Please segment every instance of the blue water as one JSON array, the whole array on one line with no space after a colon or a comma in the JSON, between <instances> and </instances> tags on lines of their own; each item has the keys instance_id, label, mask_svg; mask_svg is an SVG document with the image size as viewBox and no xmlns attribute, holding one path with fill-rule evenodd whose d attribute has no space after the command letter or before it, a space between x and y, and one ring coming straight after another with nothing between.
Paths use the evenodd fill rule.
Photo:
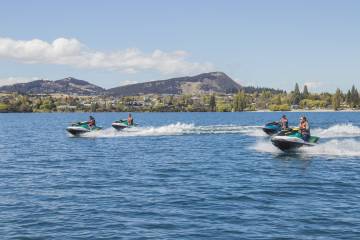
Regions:
<instances>
[{"instance_id":1,"label":"blue water","mask_svg":"<svg viewBox=\"0 0 360 240\"><path fill-rule=\"evenodd\" d=\"M284 154L272 146L267 137L263 135L259 126L280 117L279 113L138 113L133 115L141 127L119 133L109 127L112 121L127 115L118 113L94 113L98 123L106 130L78 138L69 136L64 130L70 122L87 119L87 113L54 113L50 114L0 114L0 239L327 239L360 239L360 113L308 113L313 133L322 137L319 146L290 154ZM301 113L289 113L290 125L295 125Z\"/></svg>"}]
</instances>

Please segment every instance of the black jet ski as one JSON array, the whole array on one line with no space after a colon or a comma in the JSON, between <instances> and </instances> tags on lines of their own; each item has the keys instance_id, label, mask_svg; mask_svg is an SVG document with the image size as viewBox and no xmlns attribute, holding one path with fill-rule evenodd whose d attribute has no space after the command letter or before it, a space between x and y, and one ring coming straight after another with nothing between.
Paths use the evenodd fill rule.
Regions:
<instances>
[{"instance_id":1,"label":"black jet ski","mask_svg":"<svg viewBox=\"0 0 360 240\"><path fill-rule=\"evenodd\" d=\"M262 128L265 133L269 135L273 135L280 132L281 130L281 124L278 122L270 122L272 123L268 123Z\"/></svg>"},{"instance_id":2,"label":"black jet ski","mask_svg":"<svg viewBox=\"0 0 360 240\"><path fill-rule=\"evenodd\" d=\"M307 142L303 139L301 133L299 133L299 128L292 128L294 129L282 131L271 138L271 140L272 144L278 148L283 151L289 151L297 149L304 146L310 147L315 146L320 138L315 136L310 136L310 137Z\"/></svg>"},{"instance_id":3,"label":"black jet ski","mask_svg":"<svg viewBox=\"0 0 360 240\"><path fill-rule=\"evenodd\" d=\"M71 124L71 126L67 127L66 130L71 134L75 136L78 136L82 134L91 132L100 130L103 128L96 126L95 126L91 128L88 126L88 122L79 122Z\"/></svg>"},{"instance_id":4,"label":"black jet ski","mask_svg":"<svg viewBox=\"0 0 360 240\"><path fill-rule=\"evenodd\" d=\"M119 120L112 123L112 127L116 129L117 130L123 130L123 129L137 126L139 125L135 123L131 125L129 125L127 120L125 119L121 119L123 120Z\"/></svg>"}]
</instances>

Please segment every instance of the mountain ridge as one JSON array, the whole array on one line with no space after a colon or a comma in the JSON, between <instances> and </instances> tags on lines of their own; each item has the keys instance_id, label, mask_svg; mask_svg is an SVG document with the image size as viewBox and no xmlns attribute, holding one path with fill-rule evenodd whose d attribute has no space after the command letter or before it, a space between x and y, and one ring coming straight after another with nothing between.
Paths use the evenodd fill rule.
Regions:
<instances>
[{"instance_id":1,"label":"mountain ridge","mask_svg":"<svg viewBox=\"0 0 360 240\"><path fill-rule=\"evenodd\" d=\"M164 94L175 95L188 94L193 95L200 94L221 93L219 94L235 93L241 90L251 93L264 90L277 93L285 91L268 88L250 87L242 86L223 72L211 72L207 73L204 73L193 76L189 76L179 77L162 80L158 80L140 83L130 84L109 89L105 89L89 82L71 77L53 81L47 80L37 80L26 83L19 83L0 87L0 92L5 93L11 93L15 92L25 94L57 94L98 96L103 95L118 97L125 96L130 96L150 94Z\"/></svg>"},{"instance_id":2,"label":"mountain ridge","mask_svg":"<svg viewBox=\"0 0 360 240\"><path fill-rule=\"evenodd\" d=\"M203 73L198 75L173 78L164 80L159 80L142 83L138 83L112 88L107 90L107 95L120 96L130 95L149 94L197 94L213 92L214 93L231 93L239 91L242 87L223 72L211 72L209 73Z\"/></svg>"},{"instance_id":3,"label":"mountain ridge","mask_svg":"<svg viewBox=\"0 0 360 240\"><path fill-rule=\"evenodd\" d=\"M90 83L86 81L77 79L72 77L68 77L63 79L53 81L47 80L37 80L26 83L19 83L11 85L8 85L0 87L0 92L10 93L15 92L29 94L52 94L59 93L63 94L84 95L100 95L105 93L105 89L98 86Z\"/></svg>"}]
</instances>

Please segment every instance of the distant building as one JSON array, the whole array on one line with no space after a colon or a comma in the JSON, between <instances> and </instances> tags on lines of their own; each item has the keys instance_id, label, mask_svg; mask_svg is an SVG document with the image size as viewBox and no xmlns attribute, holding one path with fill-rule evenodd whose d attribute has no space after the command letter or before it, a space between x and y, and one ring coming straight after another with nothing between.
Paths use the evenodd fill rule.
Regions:
<instances>
[{"instance_id":1,"label":"distant building","mask_svg":"<svg viewBox=\"0 0 360 240\"><path fill-rule=\"evenodd\" d=\"M58 108L56 109L64 111L71 110L76 110L77 108L77 106L67 105L61 105L56 107Z\"/></svg>"}]
</instances>

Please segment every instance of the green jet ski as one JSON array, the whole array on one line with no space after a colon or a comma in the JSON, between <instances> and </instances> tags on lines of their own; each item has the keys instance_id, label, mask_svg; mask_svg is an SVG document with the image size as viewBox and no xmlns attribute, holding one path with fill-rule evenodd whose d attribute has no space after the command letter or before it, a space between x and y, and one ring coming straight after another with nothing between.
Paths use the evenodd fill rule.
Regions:
<instances>
[{"instance_id":1,"label":"green jet ski","mask_svg":"<svg viewBox=\"0 0 360 240\"><path fill-rule=\"evenodd\" d=\"M85 122L79 122L71 124L71 126L67 127L66 130L71 134L75 136L78 136L85 133L101 130L103 128L96 126L90 128L87 121Z\"/></svg>"},{"instance_id":2,"label":"green jet ski","mask_svg":"<svg viewBox=\"0 0 360 240\"><path fill-rule=\"evenodd\" d=\"M271 138L271 140L272 144L281 150L284 151L294 150L304 146L309 146L307 147L315 146L320 138L315 136L310 136L308 140L306 141L304 140L302 135L299 131L299 128L293 128L291 129L282 131L276 135Z\"/></svg>"},{"instance_id":3,"label":"green jet ski","mask_svg":"<svg viewBox=\"0 0 360 240\"><path fill-rule=\"evenodd\" d=\"M281 131L282 127L281 129L281 124L278 122L271 122L269 123L268 123L262 128L265 133L269 135L273 135Z\"/></svg>"},{"instance_id":4,"label":"green jet ski","mask_svg":"<svg viewBox=\"0 0 360 240\"><path fill-rule=\"evenodd\" d=\"M112 127L116 129L117 130L122 130L126 128L135 127L133 126L137 126L139 125L135 123L131 125L129 125L127 120L125 119L121 119L123 120L119 120L112 123Z\"/></svg>"}]
</instances>

